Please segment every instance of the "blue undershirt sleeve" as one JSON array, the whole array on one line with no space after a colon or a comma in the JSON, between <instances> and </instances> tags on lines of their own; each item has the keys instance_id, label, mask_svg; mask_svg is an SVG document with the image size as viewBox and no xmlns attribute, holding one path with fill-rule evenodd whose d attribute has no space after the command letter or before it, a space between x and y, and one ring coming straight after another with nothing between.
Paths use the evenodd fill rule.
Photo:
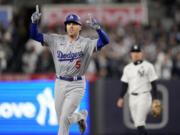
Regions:
<instances>
[{"instance_id":1,"label":"blue undershirt sleeve","mask_svg":"<svg viewBox=\"0 0 180 135\"><path fill-rule=\"evenodd\" d=\"M44 43L43 34L38 32L38 24L37 23L33 23L31 24L30 33L30 38L39 42L41 42L42 46Z\"/></svg>"},{"instance_id":2,"label":"blue undershirt sleeve","mask_svg":"<svg viewBox=\"0 0 180 135\"><path fill-rule=\"evenodd\" d=\"M98 29L97 31L99 38L97 42L97 49L99 50L104 46L109 43L109 40L106 34L102 29Z\"/></svg>"}]
</instances>

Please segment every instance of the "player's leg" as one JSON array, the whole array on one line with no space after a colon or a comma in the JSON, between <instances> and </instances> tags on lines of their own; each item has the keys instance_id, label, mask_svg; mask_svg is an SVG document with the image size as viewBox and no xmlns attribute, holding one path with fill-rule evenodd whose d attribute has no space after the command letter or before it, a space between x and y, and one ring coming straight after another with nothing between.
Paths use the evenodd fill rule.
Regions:
<instances>
[{"instance_id":1,"label":"player's leg","mask_svg":"<svg viewBox=\"0 0 180 135\"><path fill-rule=\"evenodd\" d=\"M141 95L140 96L138 100L137 113L136 122L138 133L140 135L147 135L147 132L145 126L147 115L149 113L151 106L152 102L152 98L150 93L146 93Z\"/></svg>"},{"instance_id":2,"label":"player's leg","mask_svg":"<svg viewBox=\"0 0 180 135\"><path fill-rule=\"evenodd\" d=\"M129 108L132 120L133 120L135 127L136 125L135 124L136 118L137 106L136 108L137 104L136 101L137 103L137 96L131 95L129 97Z\"/></svg>"},{"instance_id":3,"label":"player's leg","mask_svg":"<svg viewBox=\"0 0 180 135\"><path fill-rule=\"evenodd\" d=\"M60 127L58 135L68 135L69 133L69 126L72 124L76 123L86 117L82 112L74 113L74 112L77 108L79 105L82 98L84 94L84 87L79 87L75 86L74 88L70 86L73 84L70 84L68 89L66 90L68 91L65 96L65 98L62 109L63 111L61 113L60 120L59 125L60 123Z\"/></svg>"},{"instance_id":4,"label":"player's leg","mask_svg":"<svg viewBox=\"0 0 180 135\"><path fill-rule=\"evenodd\" d=\"M79 130L82 135L86 130L87 126L86 120L88 115L88 114L87 110L83 110L77 113L73 113L69 118L69 119L71 122L71 124L78 123L79 127ZM80 116L81 117L78 116L79 114Z\"/></svg>"},{"instance_id":5,"label":"player's leg","mask_svg":"<svg viewBox=\"0 0 180 135\"><path fill-rule=\"evenodd\" d=\"M79 81L78 86L76 84L73 85L72 83L72 86L74 87L74 85L76 85L76 88L73 88L72 87L73 90L69 96L70 97L73 99L76 98L76 95L81 95L78 97L81 97L80 100L81 102L81 100L84 95L85 89L85 80L81 80L83 81ZM82 111L74 113L68 117L71 125L76 123L78 122L82 123L79 121L84 120L86 120L88 114L87 110L82 110ZM79 104L76 106L79 106L80 102L78 102L77 104Z\"/></svg>"},{"instance_id":6,"label":"player's leg","mask_svg":"<svg viewBox=\"0 0 180 135\"><path fill-rule=\"evenodd\" d=\"M60 123L59 121L60 126L59 133L58 135L69 135L69 126L72 124L76 123L82 119L80 118L82 118L80 113L74 113L74 112L77 108L80 102L82 97L79 95L73 95L71 96L72 95L68 96L69 97L65 98L62 110L63 110L60 117Z\"/></svg>"},{"instance_id":7,"label":"player's leg","mask_svg":"<svg viewBox=\"0 0 180 135\"><path fill-rule=\"evenodd\" d=\"M61 112L62 112L62 108L65 97L65 90L67 83L64 81L57 79L56 78L55 87L55 108L58 121L59 123Z\"/></svg>"}]
</instances>

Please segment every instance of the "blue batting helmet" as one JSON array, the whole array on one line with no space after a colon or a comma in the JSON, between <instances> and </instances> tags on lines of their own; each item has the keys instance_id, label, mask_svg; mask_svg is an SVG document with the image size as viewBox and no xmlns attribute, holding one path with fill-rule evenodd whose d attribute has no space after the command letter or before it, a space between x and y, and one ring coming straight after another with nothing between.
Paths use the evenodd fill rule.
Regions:
<instances>
[{"instance_id":1,"label":"blue batting helmet","mask_svg":"<svg viewBox=\"0 0 180 135\"><path fill-rule=\"evenodd\" d=\"M82 25L81 20L80 22L80 17L77 15L72 13L72 14L67 15L66 18L65 23L64 21L65 27L65 32L66 30L66 24L70 22L72 22L76 23L80 25Z\"/></svg>"}]
</instances>

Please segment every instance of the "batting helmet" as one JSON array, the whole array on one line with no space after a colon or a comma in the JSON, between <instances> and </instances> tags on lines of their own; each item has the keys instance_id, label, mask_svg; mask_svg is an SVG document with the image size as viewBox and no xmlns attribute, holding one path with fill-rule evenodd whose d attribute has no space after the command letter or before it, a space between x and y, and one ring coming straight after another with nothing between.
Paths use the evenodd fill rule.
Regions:
<instances>
[{"instance_id":1,"label":"batting helmet","mask_svg":"<svg viewBox=\"0 0 180 135\"><path fill-rule=\"evenodd\" d=\"M66 27L67 23L72 22L76 23L80 25L82 25L81 20L80 22L80 17L78 15L74 14L70 14L66 16L66 19L64 23L65 27L65 31L66 31Z\"/></svg>"}]
</instances>

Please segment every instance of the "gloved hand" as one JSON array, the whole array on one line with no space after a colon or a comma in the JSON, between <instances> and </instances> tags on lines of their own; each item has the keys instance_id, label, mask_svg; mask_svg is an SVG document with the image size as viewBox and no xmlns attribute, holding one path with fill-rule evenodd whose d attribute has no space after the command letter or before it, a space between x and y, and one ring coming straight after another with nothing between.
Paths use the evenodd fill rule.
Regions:
<instances>
[{"instance_id":1,"label":"gloved hand","mask_svg":"<svg viewBox=\"0 0 180 135\"><path fill-rule=\"evenodd\" d=\"M159 100L154 100L152 104L152 115L153 117L157 117L160 116L162 108L161 104Z\"/></svg>"},{"instance_id":2,"label":"gloved hand","mask_svg":"<svg viewBox=\"0 0 180 135\"><path fill-rule=\"evenodd\" d=\"M92 15L93 14L88 14L89 18L90 19L86 21L86 24L90 26L91 27L96 30L100 29L100 25Z\"/></svg>"},{"instance_id":3,"label":"gloved hand","mask_svg":"<svg viewBox=\"0 0 180 135\"><path fill-rule=\"evenodd\" d=\"M40 12L39 14L39 7L40 6L36 5L36 12L33 13L31 17L32 23L36 23L40 20L41 14Z\"/></svg>"}]
</instances>

